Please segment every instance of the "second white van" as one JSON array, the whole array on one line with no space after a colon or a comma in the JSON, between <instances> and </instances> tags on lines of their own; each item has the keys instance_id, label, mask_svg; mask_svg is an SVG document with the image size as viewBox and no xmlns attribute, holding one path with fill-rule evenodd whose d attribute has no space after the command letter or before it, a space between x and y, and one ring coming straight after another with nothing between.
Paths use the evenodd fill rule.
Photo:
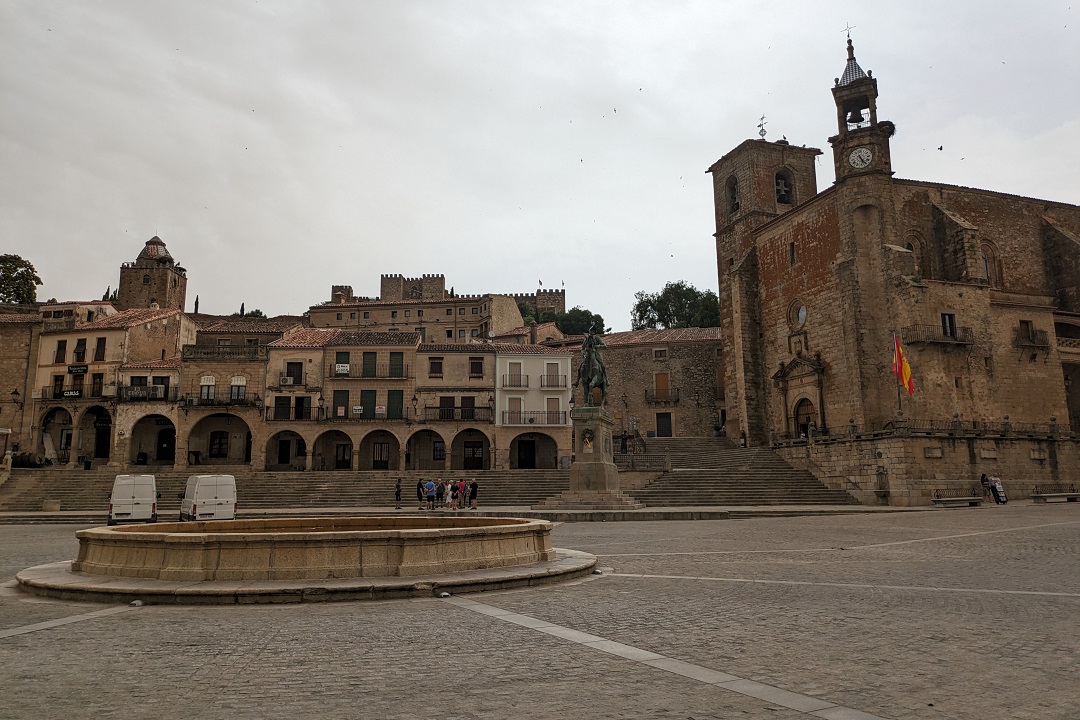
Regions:
<instances>
[{"instance_id":1,"label":"second white van","mask_svg":"<svg viewBox=\"0 0 1080 720\"><path fill-rule=\"evenodd\" d=\"M156 489L155 475L149 474L132 475L123 474L116 476L110 497L109 512L107 524L111 526L119 523L136 522L144 522L153 523L157 521L157 501L159 495Z\"/></svg>"},{"instance_id":2,"label":"second white van","mask_svg":"<svg viewBox=\"0 0 1080 720\"><path fill-rule=\"evenodd\" d=\"M234 519L236 515L237 501L235 479L233 475L195 475L188 478L185 492L179 496L182 501L179 517L180 521L201 520L227 520Z\"/></svg>"}]
</instances>

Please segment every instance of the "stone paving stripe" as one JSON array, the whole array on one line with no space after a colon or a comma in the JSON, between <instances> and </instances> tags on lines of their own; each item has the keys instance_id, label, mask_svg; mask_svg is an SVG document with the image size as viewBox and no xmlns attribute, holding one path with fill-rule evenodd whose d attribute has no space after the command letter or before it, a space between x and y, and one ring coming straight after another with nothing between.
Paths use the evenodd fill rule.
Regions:
<instances>
[{"instance_id":1,"label":"stone paving stripe","mask_svg":"<svg viewBox=\"0 0 1080 720\"><path fill-rule=\"evenodd\" d=\"M708 684L716 684L740 679L735 676L713 670L679 660L665 657L644 661L644 664Z\"/></svg>"},{"instance_id":2,"label":"stone paving stripe","mask_svg":"<svg viewBox=\"0 0 1080 720\"><path fill-rule=\"evenodd\" d=\"M878 589L956 593L1058 597L1080 597L1080 593L1044 591L1004 590L977 588L958 588L934 586L913 586L827 582L718 577L623 573L609 573L608 577L619 577L653 579L708 581L755 584L765 584L867 589Z\"/></svg>"},{"instance_id":3,"label":"stone paving stripe","mask_svg":"<svg viewBox=\"0 0 1080 720\"><path fill-rule=\"evenodd\" d=\"M834 704L822 699L800 694L671 658L639 648L585 633L527 616L505 611L501 612L496 607L464 598L450 597L443 601L490 617L526 627L657 669L678 674L699 682L795 711L812 714L825 720L885 720L884 718ZM623 575L629 577L652 577L648 576Z\"/></svg>"},{"instance_id":4,"label":"stone paving stripe","mask_svg":"<svg viewBox=\"0 0 1080 720\"><path fill-rule=\"evenodd\" d=\"M877 548L936 541L998 534L1051 527L1078 524L1080 520L1074 521L1005 528L959 534L938 536L856 546L841 548L849 550Z\"/></svg>"},{"instance_id":5,"label":"stone paving stripe","mask_svg":"<svg viewBox=\"0 0 1080 720\"><path fill-rule=\"evenodd\" d=\"M715 684L717 686L744 695L752 697L793 710L807 713L828 708L837 707L834 703L788 691L761 683L744 679L739 679L733 681Z\"/></svg>"},{"instance_id":6,"label":"stone paving stripe","mask_svg":"<svg viewBox=\"0 0 1080 720\"><path fill-rule=\"evenodd\" d=\"M611 640L602 639L597 641L591 641L583 643L585 645L601 651L631 660L641 662L663 658L664 656L648 651Z\"/></svg>"},{"instance_id":7,"label":"stone paving stripe","mask_svg":"<svg viewBox=\"0 0 1080 720\"><path fill-rule=\"evenodd\" d=\"M533 628L544 633L582 644L604 640L603 638L570 628L556 625L548 625L548 626Z\"/></svg>"},{"instance_id":8,"label":"stone paving stripe","mask_svg":"<svg viewBox=\"0 0 1080 720\"><path fill-rule=\"evenodd\" d=\"M108 616L129 610L129 606L118 606L79 615L71 616L0 631L0 639L58 627L77 622Z\"/></svg>"}]
</instances>

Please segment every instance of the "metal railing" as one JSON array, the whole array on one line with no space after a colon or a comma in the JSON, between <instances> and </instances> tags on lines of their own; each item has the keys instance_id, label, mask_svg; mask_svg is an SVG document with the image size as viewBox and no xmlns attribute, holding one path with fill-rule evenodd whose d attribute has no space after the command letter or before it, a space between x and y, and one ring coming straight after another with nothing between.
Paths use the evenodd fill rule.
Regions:
<instances>
[{"instance_id":1,"label":"metal railing","mask_svg":"<svg viewBox=\"0 0 1080 720\"><path fill-rule=\"evenodd\" d=\"M103 388L95 388L92 384L88 383L81 386L67 385L61 387L47 386L40 388L40 399L47 400L69 400L74 399L116 397L113 395L106 395Z\"/></svg>"},{"instance_id":2,"label":"metal railing","mask_svg":"<svg viewBox=\"0 0 1080 720\"><path fill-rule=\"evenodd\" d=\"M290 406L291 407L267 407L265 411L265 420L270 421L308 421L318 419L319 408L303 407L298 408Z\"/></svg>"},{"instance_id":3,"label":"metal railing","mask_svg":"<svg viewBox=\"0 0 1080 720\"><path fill-rule=\"evenodd\" d=\"M513 374L504 374L502 377L502 388L529 388L529 375Z\"/></svg>"},{"instance_id":4,"label":"metal railing","mask_svg":"<svg viewBox=\"0 0 1080 720\"><path fill-rule=\"evenodd\" d=\"M678 388L670 388L666 389L645 389L645 400L648 402L677 402L680 398L680 393Z\"/></svg>"},{"instance_id":5,"label":"metal railing","mask_svg":"<svg viewBox=\"0 0 1080 720\"><path fill-rule=\"evenodd\" d=\"M207 398L199 396L186 398L186 404L190 406L224 407L225 406L255 406L261 403L261 398L257 395L245 395L241 397L233 397L227 392L224 397Z\"/></svg>"},{"instance_id":6,"label":"metal railing","mask_svg":"<svg viewBox=\"0 0 1080 720\"><path fill-rule=\"evenodd\" d=\"M329 377L336 378L373 379L406 379L411 377L409 365L381 364L364 366L360 364L353 363L349 364L332 364L329 369Z\"/></svg>"},{"instance_id":7,"label":"metal railing","mask_svg":"<svg viewBox=\"0 0 1080 720\"><path fill-rule=\"evenodd\" d=\"M913 325L901 329L901 339L905 344L922 343L957 344L972 344L974 340L972 327L953 327L951 334L947 334L943 327L931 325Z\"/></svg>"},{"instance_id":8,"label":"metal railing","mask_svg":"<svg viewBox=\"0 0 1080 720\"><path fill-rule=\"evenodd\" d=\"M1021 348L1050 348L1048 332L1044 330L1029 329L1022 327L1016 327L1014 330L1014 347Z\"/></svg>"},{"instance_id":9,"label":"metal railing","mask_svg":"<svg viewBox=\"0 0 1080 720\"><path fill-rule=\"evenodd\" d=\"M345 412L340 414L337 409L332 407L318 410L318 421L323 422L339 423L352 422L404 422L412 420L412 414L407 408L402 408L400 413L359 413L351 412L349 408L345 408Z\"/></svg>"},{"instance_id":10,"label":"metal railing","mask_svg":"<svg viewBox=\"0 0 1080 720\"><path fill-rule=\"evenodd\" d=\"M122 386L118 388L117 400L122 401L161 401L176 402L180 396L179 387L159 385L145 385L141 386Z\"/></svg>"},{"instance_id":11,"label":"metal railing","mask_svg":"<svg viewBox=\"0 0 1080 720\"><path fill-rule=\"evenodd\" d=\"M422 419L426 421L462 421L491 422L493 417L492 409L486 406L470 407L448 407L428 406L422 409Z\"/></svg>"},{"instance_id":12,"label":"metal railing","mask_svg":"<svg viewBox=\"0 0 1080 720\"><path fill-rule=\"evenodd\" d=\"M267 347L263 345L212 346L208 345L184 345L182 351L182 358L188 360L192 359L213 360L232 360L243 359L258 360L267 358Z\"/></svg>"},{"instance_id":13,"label":"metal railing","mask_svg":"<svg viewBox=\"0 0 1080 720\"><path fill-rule=\"evenodd\" d=\"M531 424L552 426L553 425L567 425L567 415L566 411L503 411L502 416L502 424L507 425L522 425Z\"/></svg>"},{"instance_id":14,"label":"metal railing","mask_svg":"<svg viewBox=\"0 0 1080 720\"><path fill-rule=\"evenodd\" d=\"M563 388L567 387L567 375L540 375L540 384L541 388Z\"/></svg>"}]
</instances>

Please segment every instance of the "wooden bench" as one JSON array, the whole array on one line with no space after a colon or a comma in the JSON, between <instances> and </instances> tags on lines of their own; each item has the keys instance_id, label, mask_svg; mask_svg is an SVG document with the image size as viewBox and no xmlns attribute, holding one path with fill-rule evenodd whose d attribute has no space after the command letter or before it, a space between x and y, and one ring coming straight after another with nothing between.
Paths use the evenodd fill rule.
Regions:
<instances>
[{"instance_id":1,"label":"wooden bench","mask_svg":"<svg viewBox=\"0 0 1080 720\"><path fill-rule=\"evenodd\" d=\"M1032 492L1032 499L1036 502L1076 502L1080 501L1080 494L1074 484L1044 484L1035 486Z\"/></svg>"},{"instance_id":2,"label":"wooden bench","mask_svg":"<svg viewBox=\"0 0 1080 720\"><path fill-rule=\"evenodd\" d=\"M948 507L973 506L980 506L983 500L981 493L977 492L977 488L939 488L934 491L932 501L939 506Z\"/></svg>"}]
</instances>

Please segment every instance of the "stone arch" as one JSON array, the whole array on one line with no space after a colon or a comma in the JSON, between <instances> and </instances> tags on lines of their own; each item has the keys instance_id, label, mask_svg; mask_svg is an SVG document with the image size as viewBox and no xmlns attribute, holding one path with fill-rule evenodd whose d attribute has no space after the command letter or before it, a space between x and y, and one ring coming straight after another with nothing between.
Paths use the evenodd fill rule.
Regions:
<instances>
[{"instance_id":1,"label":"stone arch","mask_svg":"<svg viewBox=\"0 0 1080 720\"><path fill-rule=\"evenodd\" d=\"M817 410L812 400L808 397L802 396L795 400L792 411L792 423L794 432L798 438L809 438L817 428Z\"/></svg>"},{"instance_id":2,"label":"stone arch","mask_svg":"<svg viewBox=\"0 0 1080 720\"><path fill-rule=\"evenodd\" d=\"M154 464L171 466L175 461L176 439L176 427L172 420L162 414L148 414L138 419L128 432L128 462L137 465L149 465Z\"/></svg>"},{"instance_id":3,"label":"stone arch","mask_svg":"<svg viewBox=\"0 0 1080 720\"><path fill-rule=\"evenodd\" d=\"M514 437L511 441L509 448L509 465L511 469L554 469L558 467L558 444L551 436L541 432L524 432Z\"/></svg>"},{"instance_id":4,"label":"stone arch","mask_svg":"<svg viewBox=\"0 0 1080 720\"><path fill-rule=\"evenodd\" d=\"M979 269L981 277L986 280L988 285L993 288L998 288L1002 287L1002 275L998 252L996 246L990 240L982 240L980 244L979 263L980 261Z\"/></svg>"},{"instance_id":5,"label":"stone arch","mask_svg":"<svg viewBox=\"0 0 1080 720\"><path fill-rule=\"evenodd\" d=\"M196 422L188 434L188 463L194 465L224 465L247 464L251 463L251 452L252 436L251 429L243 418L228 412L210 414Z\"/></svg>"},{"instance_id":6,"label":"stone arch","mask_svg":"<svg viewBox=\"0 0 1080 720\"><path fill-rule=\"evenodd\" d=\"M54 464L66 464L69 460L71 447L74 440L74 423L71 413L66 409L60 406L53 406L45 411L42 416L40 437L35 452Z\"/></svg>"},{"instance_id":7,"label":"stone arch","mask_svg":"<svg viewBox=\"0 0 1080 720\"><path fill-rule=\"evenodd\" d=\"M920 235L914 232L910 232L905 236L903 247L911 252L913 256L914 270L915 274L924 277L926 276L926 271L924 259L924 245L923 240Z\"/></svg>"},{"instance_id":8,"label":"stone arch","mask_svg":"<svg viewBox=\"0 0 1080 720\"><path fill-rule=\"evenodd\" d=\"M774 196L777 205L790 207L796 205L795 186L795 176L792 170L786 166L780 166L774 174Z\"/></svg>"},{"instance_id":9,"label":"stone arch","mask_svg":"<svg viewBox=\"0 0 1080 720\"><path fill-rule=\"evenodd\" d=\"M357 446L357 469L362 470L401 470L401 443L397 436L389 430L379 429L367 433Z\"/></svg>"},{"instance_id":10,"label":"stone arch","mask_svg":"<svg viewBox=\"0 0 1080 720\"><path fill-rule=\"evenodd\" d=\"M295 430L291 429L280 429L267 439L264 465L266 470L275 471L301 471L306 469L309 446L308 440Z\"/></svg>"},{"instance_id":11,"label":"stone arch","mask_svg":"<svg viewBox=\"0 0 1080 720\"><path fill-rule=\"evenodd\" d=\"M490 469L491 463L491 445L490 440L486 433L476 428L465 428L456 435L451 445L451 469L458 470L481 470Z\"/></svg>"},{"instance_id":12,"label":"stone arch","mask_svg":"<svg viewBox=\"0 0 1080 720\"><path fill-rule=\"evenodd\" d=\"M412 434L408 439L405 452L406 468L410 470L443 470L447 468L446 461L447 451L445 438L433 429L422 429Z\"/></svg>"},{"instance_id":13,"label":"stone arch","mask_svg":"<svg viewBox=\"0 0 1080 720\"><path fill-rule=\"evenodd\" d=\"M112 453L114 433L112 414L104 406L94 405L83 410L76 421L77 430L73 448L73 452L78 462L81 457L81 462L108 460Z\"/></svg>"},{"instance_id":14,"label":"stone arch","mask_svg":"<svg viewBox=\"0 0 1080 720\"><path fill-rule=\"evenodd\" d=\"M741 198L739 184L736 177L732 175L727 180L725 184L725 205L728 209L729 214L733 214L739 210L741 206Z\"/></svg>"},{"instance_id":15,"label":"stone arch","mask_svg":"<svg viewBox=\"0 0 1080 720\"><path fill-rule=\"evenodd\" d=\"M313 447L312 470L351 470L353 466L353 454L354 445L352 439L344 431L335 428L322 433L316 439Z\"/></svg>"}]
</instances>

